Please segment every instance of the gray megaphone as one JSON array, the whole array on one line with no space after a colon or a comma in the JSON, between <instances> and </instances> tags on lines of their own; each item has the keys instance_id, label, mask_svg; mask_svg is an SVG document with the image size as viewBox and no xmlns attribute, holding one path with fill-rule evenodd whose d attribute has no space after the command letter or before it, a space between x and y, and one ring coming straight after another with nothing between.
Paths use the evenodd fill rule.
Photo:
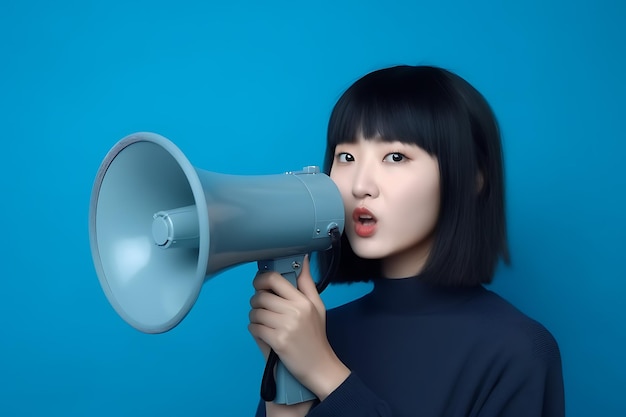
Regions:
<instances>
[{"instance_id":1,"label":"gray megaphone","mask_svg":"<svg viewBox=\"0 0 626 417\"><path fill-rule=\"evenodd\" d=\"M340 193L330 178L315 167L305 167L302 171L271 175L246 176L230 175L200 170L191 165L179 148L166 138L153 133L142 132L130 135L116 143L103 160L96 177L90 201L89 230L92 257L99 281L108 300L117 313L134 328L147 333L162 333L175 327L188 313L197 299L203 283L225 269L244 263L256 261L260 269L276 270L295 284L304 255L310 252L330 249L330 230L344 232L344 210ZM291 404L316 398L279 363L276 369L276 403Z\"/></svg>"}]
</instances>

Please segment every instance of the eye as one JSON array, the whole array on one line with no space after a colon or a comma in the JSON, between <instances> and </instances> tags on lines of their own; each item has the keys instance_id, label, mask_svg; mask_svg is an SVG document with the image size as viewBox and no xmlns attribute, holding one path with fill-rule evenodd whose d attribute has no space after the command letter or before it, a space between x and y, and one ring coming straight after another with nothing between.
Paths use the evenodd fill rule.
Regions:
<instances>
[{"instance_id":1,"label":"eye","mask_svg":"<svg viewBox=\"0 0 626 417\"><path fill-rule=\"evenodd\" d=\"M387 154L383 160L383 161L396 163L404 161L407 159L405 155L401 153L397 152Z\"/></svg>"},{"instance_id":2,"label":"eye","mask_svg":"<svg viewBox=\"0 0 626 417\"><path fill-rule=\"evenodd\" d=\"M349 162L353 162L354 160L354 156L346 152L341 152L336 154L336 161L344 163Z\"/></svg>"}]
</instances>

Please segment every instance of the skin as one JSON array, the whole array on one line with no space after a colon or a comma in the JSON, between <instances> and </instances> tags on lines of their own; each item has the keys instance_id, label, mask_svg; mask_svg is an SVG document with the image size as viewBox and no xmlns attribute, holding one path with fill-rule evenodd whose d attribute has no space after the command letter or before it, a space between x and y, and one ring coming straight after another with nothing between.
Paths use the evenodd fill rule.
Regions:
<instances>
[{"instance_id":1,"label":"skin","mask_svg":"<svg viewBox=\"0 0 626 417\"><path fill-rule=\"evenodd\" d=\"M416 145L399 142L386 142L360 138L356 143L338 145L335 151L335 158L330 175L340 190L346 211L346 222L345 231L353 251L362 258L382 260L383 273L386 278L402 278L416 275L422 269L429 254L440 207L440 189L438 160ZM360 221L354 218L354 209L365 208L376 220L372 236L362 237L357 232Z\"/></svg>"},{"instance_id":2,"label":"skin","mask_svg":"<svg viewBox=\"0 0 626 417\"><path fill-rule=\"evenodd\" d=\"M440 205L439 196L439 173L437 160L416 145L397 142L384 142L376 139L368 140L361 137L355 143L338 145L330 175L340 191L346 212L345 232L354 252L362 258L381 259L385 278L401 278L416 275L422 269L429 254ZM251 306L249 330L267 359L271 346L289 371L322 401L349 376L350 371L338 358L328 342L325 331L326 309L315 287L307 257L296 288L277 272L258 273L253 282L255 293L250 301ZM266 403L267 416L305 416L311 405L311 401L291 406Z\"/></svg>"}]
</instances>

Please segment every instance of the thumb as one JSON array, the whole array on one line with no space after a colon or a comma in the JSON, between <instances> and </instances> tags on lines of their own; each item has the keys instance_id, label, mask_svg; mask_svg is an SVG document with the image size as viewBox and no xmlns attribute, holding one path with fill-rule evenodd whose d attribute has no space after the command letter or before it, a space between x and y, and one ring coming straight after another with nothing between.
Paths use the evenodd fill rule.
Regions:
<instances>
[{"instance_id":1,"label":"thumb","mask_svg":"<svg viewBox=\"0 0 626 417\"><path fill-rule=\"evenodd\" d=\"M313 280L310 270L310 264L309 255L306 255L303 262L302 269L297 281L298 289L306 296L317 305L319 304L316 300L320 299L316 286L315 282Z\"/></svg>"}]
</instances>

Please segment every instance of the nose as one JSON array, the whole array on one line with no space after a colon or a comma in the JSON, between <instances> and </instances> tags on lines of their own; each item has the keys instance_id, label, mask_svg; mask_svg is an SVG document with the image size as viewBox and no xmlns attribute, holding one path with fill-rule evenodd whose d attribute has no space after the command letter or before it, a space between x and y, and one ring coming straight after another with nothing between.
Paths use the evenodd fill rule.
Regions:
<instances>
[{"instance_id":1,"label":"nose","mask_svg":"<svg viewBox=\"0 0 626 417\"><path fill-rule=\"evenodd\" d=\"M374 170L369 166L365 164L361 164L355 171L352 186L352 193L355 198L362 199L367 197L374 198L378 197L379 191L378 184L376 180L376 176Z\"/></svg>"}]
</instances>

